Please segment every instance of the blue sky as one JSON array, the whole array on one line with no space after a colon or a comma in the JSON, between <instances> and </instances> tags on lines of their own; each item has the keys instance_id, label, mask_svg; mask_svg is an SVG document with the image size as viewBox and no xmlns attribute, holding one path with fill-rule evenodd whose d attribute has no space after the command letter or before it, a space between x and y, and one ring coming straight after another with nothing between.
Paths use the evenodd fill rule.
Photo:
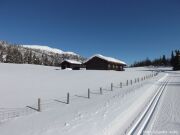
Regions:
<instances>
[{"instance_id":1,"label":"blue sky","mask_svg":"<svg viewBox=\"0 0 180 135\"><path fill-rule=\"evenodd\" d=\"M147 57L151 59L158 57L163 54L170 55L172 50L176 49L180 49L180 0L0 0L0 40L5 40L12 43L25 44L34 44L47 45L51 47L59 48L66 51L73 51L87 57L97 53L121 59L130 64L137 60L141 60Z\"/></svg>"}]
</instances>

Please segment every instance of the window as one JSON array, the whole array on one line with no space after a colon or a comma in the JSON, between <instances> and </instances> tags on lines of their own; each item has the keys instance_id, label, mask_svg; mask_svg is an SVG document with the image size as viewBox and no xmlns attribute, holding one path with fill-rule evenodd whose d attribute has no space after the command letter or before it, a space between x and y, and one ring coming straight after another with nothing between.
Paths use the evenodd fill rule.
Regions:
<instances>
[{"instance_id":1,"label":"window","mask_svg":"<svg viewBox=\"0 0 180 135\"><path fill-rule=\"evenodd\" d=\"M112 68L111 67L110 63L109 65L108 63L108 69Z\"/></svg>"}]
</instances>

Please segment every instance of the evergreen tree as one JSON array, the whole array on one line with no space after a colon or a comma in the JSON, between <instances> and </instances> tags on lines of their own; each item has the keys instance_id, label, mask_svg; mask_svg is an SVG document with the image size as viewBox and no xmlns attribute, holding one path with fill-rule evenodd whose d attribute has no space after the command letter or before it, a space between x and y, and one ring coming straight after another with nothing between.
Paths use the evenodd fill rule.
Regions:
<instances>
[{"instance_id":1,"label":"evergreen tree","mask_svg":"<svg viewBox=\"0 0 180 135\"><path fill-rule=\"evenodd\" d=\"M8 48L7 46L7 50L6 61L4 62L9 63L14 63L14 59L12 53L12 47L10 45Z\"/></svg>"},{"instance_id":2,"label":"evergreen tree","mask_svg":"<svg viewBox=\"0 0 180 135\"><path fill-rule=\"evenodd\" d=\"M135 62L132 66L131 64L132 67L147 66L152 66L150 65L155 66L170 66L170 59L167 59L165 55L163 55L162 59L161 57L153 60L152 61L148 58L145 59L147 60L141 60L143 61Z\"/></svg>"},{"instance_id":3,"label":"evergreen tree","mask_svg":"<svg viewBox=\"0 0 180 135\"><path fill-rule=\"evenodd\" d=\"M146 66L150 66L152 63L150 59L149 58L145 58L147 59L145 60L143 65Z\"/></svg>"},{"instance_id":4,"label":"evergreen tree","mask_svg":"<svg viewBox=\"0 0 180 135\"><path fill-rule=\"evenodd\" d=\"M3 51L1 51L0 54L0 62L3 62Z\"/></svg>"},{"instance_id":5,"label":"evergreen tree","mask_svg":"<svg viewBox=\"0 0 180 135\"><path fill-rule=\"evenodd\" d=\"M29 51L27 49L25 53L24 52L23 63L28 63L28 61Z\"/></svg>"},{"instance_id":6,"label":"evergreen tree","mask_svg":"<svg viewBox=\"0 0 180 135\"><path fill-rule=\"evenodd\" d=\"M165 55L163 55L162 60L162 64L165 66L167 66L167 61Z\"/></svg>"},{"instance_id":7,"label":"evergreen tree","mask_svg":"<svg viewBox=\"0 0 180 135\"><path fill-rule=\"evenodd\" d=\"M0 44L0 50L3 50L3 47L1 43Z\"/></svg>"},{"instance_id":8,"label":"evergreen tree","mask_svg":"<svg viewBox=\"0 0 180 135\"><path fill-rule=\"evenodd\" d=\"M32 60L32 64L36 64L36 61L37 59L35 54L33 54Z\"/></svg>"},{"instance_id":9,"label":"evergreen tree","mask_svg":"<svg viewBox=\"0 0 180 135\"><path fill-rule=\"evenodd\" d=\"M41 65L44 65L44 55L42 53L41 61Z\"/></svg>"},{"instance_id":10,"label":"evergreen tree","mask_svg":"<svg viewBox=\"0 0 180 135\"><path fill-rule=\"evenodd\" d=\"M174 51L176 52L176 55L174 59L174 63L173 70L180 70L180 51L178 50Z\"/></svg>"},{"instance_id":11,"label":"evergreen tree","mask_svg":"<svg viewBox=\"0 0 180 135\"><path fill-rule=\"evenodd\" d=\"M28 64L32 64L32 51L30 50L28 54Z\"/></svg>"},{"instance_id":12,"label":"evergreen tree","mask_svg":"<svg viewBox=\"0 0 180 135\"><path fill-rule=\"evenodd\" d=\"M46 54L43 58L43 64L47 66L49 65L49 62Z\"/></svg>"},{"instance_id":13,"label":"evergreen tree","mask_svg":"<svg viewBox=\"0 0 180 135\"><path fill-rule=\"evenodd\" d=\"M173 51L172 50L171 57L171 61L170 59L171 65L172 66L174 66L174 62L175 58Z\"/></svg>"},{"instance_id":14,"label":"evergreen tree","mask_svg":"<svg viewBox=\"0 0 180 135\"><path fill-rule=\"evenodd\" d=\"M33 54L32 60L32 64L38 64L39 66L40 62L40 61L38 57L37 58L35 54Z\"/></svg>"},{"instance_id":15,"label":"evergreen tree","mask_svg":"<svg viewBox=\"0 0 180 135\"><path fill-rule=\"evenodd\" d=\"M20 52L16 46L15 46L12 48L12 52L11 53L13 57L13 63L20 63L18 64L23 63L23 60L21 52Z\"/></svg>"}]
</instances>

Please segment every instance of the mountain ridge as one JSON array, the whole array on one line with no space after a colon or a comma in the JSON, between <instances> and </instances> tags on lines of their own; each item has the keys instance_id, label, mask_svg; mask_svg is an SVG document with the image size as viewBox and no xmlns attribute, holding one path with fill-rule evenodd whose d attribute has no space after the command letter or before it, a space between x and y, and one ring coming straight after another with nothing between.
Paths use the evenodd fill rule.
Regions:
<instances>
[{"instance_id":1,"label":"mountain ridge","mask_svg":"<svg viewBox=\"0 0 180 135\"><path fill-rule=\"evenodd\" d=\"M79 55L73 52L69 51L66 52L62 50L57 48L53 48L49 46L45 45L21 45L22 47L34 49L38 49L44 51L56 53L61 54L66 54L77 55Z\"/></svg>"},{"instance_id":2,"label":"mountain ridge","mask_svg":"<svg viewBox=\"0 0 180 135\"><path fill-rule=\"evenodd\" d=\"M67 52L60 50L62 49L53 48L48 46L38 45L29 45L11 44L9 43L4 41L0 41L0 62L5 63L15 63L24 64L34 64L50 66L60 66L60 63L65 59L74 60L82 62L86 59L82 56L73 52Z\"/></svg>"}]
</instances>

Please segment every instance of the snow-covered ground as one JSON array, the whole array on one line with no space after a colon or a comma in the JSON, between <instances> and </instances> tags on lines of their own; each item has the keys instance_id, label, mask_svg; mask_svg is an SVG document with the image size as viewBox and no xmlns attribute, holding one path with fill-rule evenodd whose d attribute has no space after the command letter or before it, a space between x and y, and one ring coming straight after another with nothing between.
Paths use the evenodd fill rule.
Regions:
<instances>
[{"instance_id":1,"label":"snow-covered ground","mask_svg":"<svg viewBox=\"0 0 180 135\"><path fill-rule=\"evenodd\" d=\"M71 95L80 94L86 94L88 89L96 90L100 87L105 87L103 88L109 87L111 83L118 83L123 82L125 83L127 79L133 79L147 75L149 75L151 72L144 69L145 68L126 69L126 72L110 71L93 71L87 70L89 71L83 70L78 71L70 70L57 70L61 68L56 67L52 67L40 66L34 65L0 64L0 76L1 74L0 81L1 85L0 94L1 95L0 102L0 107L8 108L15 107L20 107L30 105L35 102L36 102L37 98L47 99L52 98L60 98L65 96L68 91Z\"/></svg>"},{"instance_id":2,"label":"snow-covered ground","mask_svg":"<svg viewBox=\"0 0 180 135\"><path fill-rule=\"evenodd\" d=\"M73 52L68 52L70 51L66 52L65 52L59 49L49 47L49 46L35 45L21 45L24 47L34 49L41 50L47 52L51 52L59 54L64 54L77 55L77 54Z\"/></svg>"},{"instance_id":3,"label":"snow-covered ground","mask_svg":"<svg viewBox=\"0 0 180 135\"><path fill-rule=\"evenodd\" d=\"M54 67L50 67L30 65L4 64L0 64L0 82L1 86L0 91L0 118L8 117L8 112L15 112L13 116L20 116L6 121L0 122L0 135L76 135L117 135L126 134L136 119L152 97L155 94L161 83L169 77L169 73L165 70L165 72L160 72L156 77L149 77L148 75L153 73L151 68L127 68L125 72L111 71L94 71L82 70L78 71L66 70L59 70L59 68ZM37 98L41 98L42 110L40 113L30 109L23 110L27 105L36 107ZM66 95L68 91L70 94L70 104L61 103L66 101ZM91 90L90 99L87 98L87 92L88 88ZM174 89L178 92L179 85L174 85ZM176 118L178 124L180 115L179 115L177 113ZM129 81L128 87L126 85L127 80L128 80L132 80L133 84ZM146 80L140 81L144 76L148 76ZM110 91L111 87L110 87L113 82L113 91ZM100 93L99 88L102 87L102 96ZM123 83L122 89L119 87L121 82ZM54 101L54 99L60 100L61 102ZM180 82L178 77L176 83ZM177 100L180 95L177 94ZM135 84L135 77L137 79ZM137 81L139 77L140 82ZM20 110L18 113L18 107Z\"/></svg>"},{"instance_id":4,"label":"snow-covered ground","mask_svg":"<svg viewBox=\"0 0 180 135\"><path fill-rule=\"evenodd\" d=\"M148 125L148 126L144 133L149 134L147 133L156 134L180 134L180 94L180 72L168 72L169 76L169 80L170 79L157 107L153 116L153 117Z\"/></svg>"}]
</instances>

